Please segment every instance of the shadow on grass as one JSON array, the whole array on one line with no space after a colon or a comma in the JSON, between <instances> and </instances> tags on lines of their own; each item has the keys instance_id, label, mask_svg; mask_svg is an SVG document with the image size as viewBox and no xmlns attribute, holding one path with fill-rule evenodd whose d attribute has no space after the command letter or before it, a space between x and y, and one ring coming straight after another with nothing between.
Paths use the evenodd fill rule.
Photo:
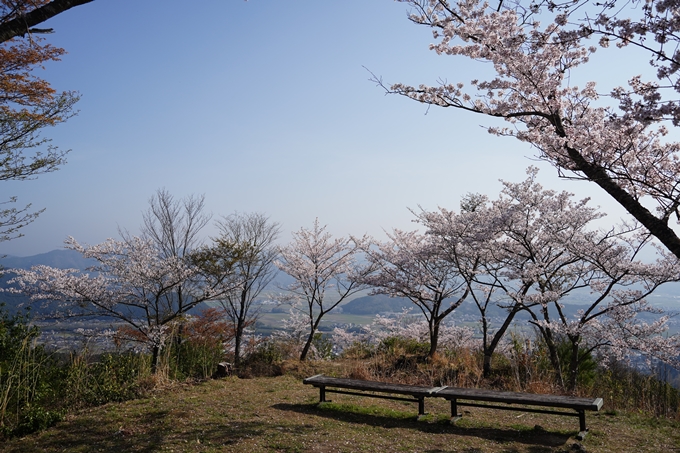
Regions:
<instances>
[{"instance_id":1,"label":"shadow on grass","mask_svg":"<svg viewBox=\"0 0 680 453\"><path fill-rule=\"evenodd\" d=\"M156 451L163 441L166 434L163 426L168 415L167 411L153 411L135 421L135 425L139 426L143 425L154 426L154 428L144 432L144 440L140 443L140 437L133 429L125 429L113 430L111 425L106 423L98 423L89 417L79 418L59 424L45 432L30 437L35 443L17 441L6 451L17 452L50 451L128 451L133 450L143 452L149 452Z\"/></svg>"},{"instance_id":2,"label":"shadow on grass","mask_svg":"<svg viewBox=\"0 0 680 453\"><path fill-rule=\"evenodd\" d=\"M416 415L409 416L399 412L394 415L381 414L378 409L373 413L364 413L366 409L359 411L343 406L339 408L328 405L320 406L316 403L308 404L289 404L281 403L271 406L275 409L314 415L328 418L343 422L369 425L389 429L398 428L418 430L422 432L463 436L477 437L498 442L516 442L531 446L529 452L534 453L550 452L552 448L565 445L573 433L569 434L548 431L541 429L529 429L523 430L487 427L463 427L449 424L448 420L426 421L419 421ZM515 451L510 448L509 453Z\"/></svg>"},{"instance_id":3,"label":"shadow on grass","mask_svg":"<svg viewBox=\"0 0 680 453\"><path fill-rule=\"evenodd\" d=\"M522 450L521 453L550 453L554 452L553 448L549 446L529 446L527 450ZM463 453L486 453L483 449L474 447L470 447L462 450L454 450ZM451 453L451 450L444 450L437 449L433 450L424 450L423 453ZM520 450L513 448L503 450L503 453L520 453Z\"/></svg>"},{"instance_id":4,"label":"shadow on grass","mask_svg":"<svg viewBox=\"0 0 680 453\"><path fill-rule=\"evenodd\" d=\"M104 423L100 424L91 418L78 418L68 422L61 423L47 431L24 440L18 439L6 450L0 450L14 453L43 452L124 452L131 451L149 453L177 446L181 452L193 443L195 449L197 444L223 446L233 445L245 438L258 437L266 433L269 428L264 422L234 421L227 421L220 423L203 422L198 426L179 426L176 415L168 411L155 411L136 418L130 418L121 426Z\"/></svg>"}]
</instances>

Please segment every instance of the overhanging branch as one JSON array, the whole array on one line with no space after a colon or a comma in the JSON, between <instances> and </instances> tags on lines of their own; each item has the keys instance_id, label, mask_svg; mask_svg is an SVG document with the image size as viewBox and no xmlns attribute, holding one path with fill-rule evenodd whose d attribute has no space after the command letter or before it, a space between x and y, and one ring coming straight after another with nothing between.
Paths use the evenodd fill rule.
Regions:
<instances>
[{"instance_id":1,"label":"overhanging branch","mask_svg":"<svg viewBox=\"0 0 680 453\"><path fill-rule=\"evenodd\" d=\"M22 16L2 24L0 24L0 42L5 42L17 36L23 36L28 33L30 28L43 22L65 11L77 6L92 2L93 0L55 0Z\"/></svg>"}]
</instances>

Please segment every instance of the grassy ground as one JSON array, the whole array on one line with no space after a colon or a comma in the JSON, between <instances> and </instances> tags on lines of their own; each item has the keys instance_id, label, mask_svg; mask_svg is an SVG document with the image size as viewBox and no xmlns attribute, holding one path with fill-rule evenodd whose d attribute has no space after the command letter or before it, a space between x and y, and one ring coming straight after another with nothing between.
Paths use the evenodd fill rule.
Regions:
<instances>
[{"instance_id":1,"label":"grassy ground","mask_svg":"<svg viewBox=\"0 0 680 453\"><path fill-rule=\"evenodd\" d=\"M524 452L531 453L564 452L680 452L680 423L671 421L627 414L588 414L589 434L582 443L575 439L578 426L578 418L471 408L455 427L448 423L448 406L445 400L426 400L426 408L430 414L423 420L417 420L416 404L332 394L333 402L318 407L318 390L302 384L300 379L291 375L272 378L239 379L235 377L192 385L178 385L155 393L148 398L102 406L75 414L47 431L5 443L0 450L10 452L245 452L249 453L268 452L441 452Z\"/></svg>"}]
</instances>

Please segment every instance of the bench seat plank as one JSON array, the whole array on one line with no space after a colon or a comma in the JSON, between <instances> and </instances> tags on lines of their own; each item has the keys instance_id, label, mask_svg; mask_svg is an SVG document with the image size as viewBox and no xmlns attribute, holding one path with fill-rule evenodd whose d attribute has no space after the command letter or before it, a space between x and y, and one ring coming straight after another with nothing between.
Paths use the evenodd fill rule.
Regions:
<instances>
[{"instance_id":1,"label":"bench seat plank","mask_svg":"<svg viewBox=\"0 0 680 453\"><path fill-rule=\"evenodd\" d=\"M353 379L335 378L322 375L317 375L303 380L303 384L309 384L315 387L329 387L349 389L363 391L368 391L399 394L420 397L430 396L442 388L440 387L426 387L413 385L397 384Z\"/></svg>"},{"instance_id":2,"label":"bench seat plank","mask_svg":"<svg viewBox=\"0 0 680 453\"><path fill-rule=\"evenodd\" d=\"M579 411L583 410L598 411L602 408L603 402L602 398L580 398L568 396L534 394L510 392L463 388L447 387L438 391L434 396L444 398L448 400L455 399L482 401L500 403L555 407L573 409Z\"/></svg>"}]
</instances>

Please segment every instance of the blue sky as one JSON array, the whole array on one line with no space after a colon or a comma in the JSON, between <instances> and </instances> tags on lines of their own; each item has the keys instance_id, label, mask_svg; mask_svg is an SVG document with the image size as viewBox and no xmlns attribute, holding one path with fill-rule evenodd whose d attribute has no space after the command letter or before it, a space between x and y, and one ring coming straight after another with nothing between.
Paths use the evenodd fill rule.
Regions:
<instances>
[{"instance_id":1,"label":"blue sky","mask_svg":"<svg viewBox=\"0 0 680 453\"><path fill-rule=\"evenodd\" d=\"M387 96L369 80L368 68L387 82L436 83L439 77L466 82L488 69L461 59L438 56L426 48L432 40L430 30L408 22L406 5L389 0L250 0L204 0L192 3L169 0L97 0L64 13L43 25L55 28L48 41L67 50L68 55L38 73L60 90L80 91L79 115L45 133L58 147L71 150L67 166L32 181L4 182L4 196L17 195L20 202L47 209L38 220L24 229L25 237L0 244L0 254L26 256L60 248L67 235L90 245L118 235L118 226L136 233L149 198L158 188L167 188L175 197L205 193L208 208L216 218L236 211L264 213L283 225L283 243L300 227L310 227L316 216L336 235L367 233L380 237L384 228L414 229L409 208L457 208L462 194L477 191L495 197L501 187L498 178L516 182L525 179L524 169L531 164L542 167L540 179L546 187L574 192L579 198L590 196L614 221L622 211L593 185L585 182L560 181L552 167L529 159L535 154L528 146L511 139L489 136L480 125L490 125L486 118L448 109L428 108L398 96ZM626 62L619 58L605 62L609 71Z\"/></svg>"}]
</instances>

